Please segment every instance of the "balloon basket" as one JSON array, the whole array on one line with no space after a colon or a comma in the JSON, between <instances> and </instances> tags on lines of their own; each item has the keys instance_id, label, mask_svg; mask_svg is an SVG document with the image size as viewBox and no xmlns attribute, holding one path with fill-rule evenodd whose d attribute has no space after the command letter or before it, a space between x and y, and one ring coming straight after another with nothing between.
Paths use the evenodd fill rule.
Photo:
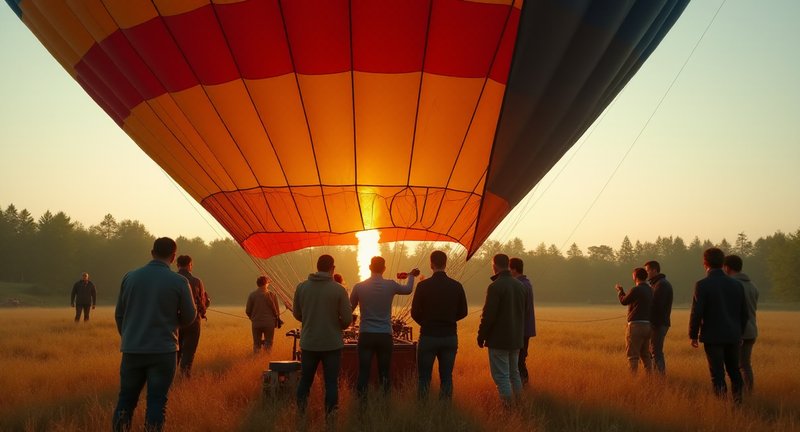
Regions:
<instances>
[{"instance_id":1,"label":"balloon basket","mask_svg":"<svg viewBox=\"0 0 800 432\"><path fill-rule=\"evenodd\" d=\"M295 392L300 379L300 372L301 366L299 361L271 361L269 364L269 369L263 372L263 394L266 398L275 399L281 397L291 397Z\"/></svg>"}]
</instances>

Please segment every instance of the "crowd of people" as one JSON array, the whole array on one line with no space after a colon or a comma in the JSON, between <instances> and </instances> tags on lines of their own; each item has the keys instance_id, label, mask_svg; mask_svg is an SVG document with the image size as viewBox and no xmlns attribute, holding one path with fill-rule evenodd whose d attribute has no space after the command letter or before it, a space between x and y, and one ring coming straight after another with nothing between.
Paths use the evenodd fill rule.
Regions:
<instances>
[{"instance_id":1,"label":"crowd of people","mask_svg":"<svg viewBox=\"0 0 800 432\"><path fill-rule=\"evenodd\" d=\"M390 372L393 348L392 305L395 295L412 295L411 318L421 327L417 350L417 395L420 400L428 399L434 363L438 363L440 384L439 399L453 399L453 372L459 343L457 323L469 314L463 285L446 274L447 255L439 250L430 254L431 276L414 285L421 273L419 269L409 271L404 285L384 277L386 261L378 255L370 260L371 277L355 284L349 294L330 254L318 257L316 268L295 290L291 313L302 325L300 334L301 364L296 396L297 410L304 415L317 368L322 364L325 414L333 414L338 406L338 383L344 344L342 333L357 318L353 311L359 307L357 400L362 407L367 400L373 359L377 359L378 384L384 397L391 392ZM178 369L182 378L189 379L204 317L210 301L201 280L192 275L192 257L177 256L178 272L171 272L170 265L176 260L177 244L167 237L155 240L150 263L124 275L115 311L116 326L121 336L120 393L113 417L114 430L128 430L142 389L147 385L146 429L161 430L164 422L168 392ZM695 285L689 324L689 339L693 348L703 343L716 396L726 397L725 373L730 378L734 402L741 403L743 392L753 391L753 374L750 360L757 333L755 316L759 292L742 270L742 259L713 248L704 251L703 262L708 275ZM493 277L488 286L477 333L478 348L487 348L490 373L503 404L508 407L521 397L530 377L526 364L530 338L536 335L533 289L521 259L497 253L492 260ZM640 361L646 372L666 375L664 341L671 325L672 287L657 261L649 261L632 272L634 287L627 292L620 284L615 285L620 303L627 306L626 353L631 372L636 374ZM277 295L269 290L270 278L261 275L256 281L257 288L248 297L245 311L252 324L253 353L271 349L275 329L282 325ZM72 302L76 307L76 322L95 305L96 291L85 272L73 288Z\"/></svg>"}]
</instances>

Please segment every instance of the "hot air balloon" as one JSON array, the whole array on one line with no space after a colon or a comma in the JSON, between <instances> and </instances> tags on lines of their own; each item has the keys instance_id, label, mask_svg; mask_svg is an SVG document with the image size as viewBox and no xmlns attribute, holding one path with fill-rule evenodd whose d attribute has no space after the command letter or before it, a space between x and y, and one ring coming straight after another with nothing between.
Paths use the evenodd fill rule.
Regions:
<instances>
[{"instance_id":1,"label":"hot air balloon","mask_svg":"<svg viewBox=\"0 0 800 432\"><path fill-rule=\"evenodd\" d=\"M235 240L253 257L264 258L312 246L356 244L356 232L379 230L381 241L413 240L458 242L470 257L508 214L585 131L643 64L684 10L689 0L214 0L7 0L10 6L64 68L107 113L158 164L228 230Z\"/></svg>"}]
</instances>

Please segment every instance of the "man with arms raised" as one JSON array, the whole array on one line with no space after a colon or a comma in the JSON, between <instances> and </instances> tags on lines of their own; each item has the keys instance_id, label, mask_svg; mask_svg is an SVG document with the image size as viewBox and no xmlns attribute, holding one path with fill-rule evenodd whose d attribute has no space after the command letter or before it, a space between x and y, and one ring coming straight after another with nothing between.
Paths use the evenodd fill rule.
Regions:
<instances>
[{"instance_id":1,"label":"man with arms raised","mask_svg":"<svg viewBox=\"0 0 800 432\"><path fill-rule=\"evenodd\" d=\"M161 431L164 425L167 397L176 369L176 352L178 348L178 328L192 323L197 313L187 279L169 269L175 258L177 247L172 239L164 237L155 240L151 253L153 260L143 267L127 273L123 278L115 311L116 326L121 336L120 394L113 416L113 431L130 430L132 417L142 389L147 384L147 405L144 428L149 431Z\"/></svg>"},{"instance_id":2,"label":"man with arms raised","mask_svg":"<svg viewBox=\"0 0 800 432\"><path fill-rule=\"evenodd\" d=\"M407 295L412 292L415 277L420 273L418 269L414 269L409 273L406 285L400 285L397 281L382 278L386 268L384 257L374 256L371 260L369 268L371 272L371 277L354 285L350 297L350 302L353 310L360 305L361 315L358 344L359 370L356 389L361 402L366 397L373 357L377 357L379 379L385 395L389 393L390 387L389 375L393 345L391 314L392 301L396 294Z\"/></svg>"},{"instance_id":3,"label":"man with arms raised","mask_svg":"<svg viewBox=\"0 0 800 432\"><path fill-rule=\"evenodd\" d=\"M445 274L447 259L446 253L437 250L430 254L430 264L433 272L432 276L418 284L412 303L411 313L412 319L420 325L420 336L417 351L418 386L418 397L423 400L427 398L432 377L433 361L438 359L440 384L439 399L452 400L453 383L452 376L458 345L457 322L467 316L467 303L463 285Z\"/></svg>"}]
</instances>

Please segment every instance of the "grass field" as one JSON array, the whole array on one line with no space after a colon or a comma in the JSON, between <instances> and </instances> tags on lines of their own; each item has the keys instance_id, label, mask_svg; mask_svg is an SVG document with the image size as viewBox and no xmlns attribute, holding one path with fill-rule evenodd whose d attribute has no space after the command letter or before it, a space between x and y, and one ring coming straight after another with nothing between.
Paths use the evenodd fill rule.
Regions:
<instances>
[{"instance_id":1,"label":"grass field","mask_svg":"<svg viewBox=\"0 0 800 432\"><path fill-rule=\"evenodd\" d=\"M686 336L687 310L676 310L666 344L668 376L664 379L628 375L624 353L624 307L541 307L537 309L539 335L532 340L529 361L532 381L523 400L512 410L503 410L489 374L487 352L476 347L475 336L479 313L471 314L459 327L461 345L456 363L454 404L446 406L433 399L423 407L416 403L414 382L393 393L388 404L375 400L363 416L358 415L351 391L343 385L340 395L340 412L334 425L338 430L457 431L503 430L508 431L657 431L682 430L731 431L800 431L800 335L797 331L800 312L767 311L759 314L760 336L753 352L756 391L739 409L712 397L709 375L702 349L691 349ZM0 431L83 431L108 430L118 388L119 340L113 321L113 308L97 308L90 324L73 324L73 309L0 309ZM261 374L271 356L251 356L249 321L233 315L242 315L242 308L226 308L211 313L203 330L192 380L176 381L171 390L167 416L167 431L248 431L319 430L324 427L319 379L313 388L308 419L304 423L298 418L291 400L266 401L261 395ZM291 339L277 335L272 360L285 360L290 356ZM144 403L140 403L133 424L142 427ZM284 313L288 328L295 325ZM439 391L434 377L433 397ZM608 318L593 322L567 322Z\"/></svg>"}]
</instances>

